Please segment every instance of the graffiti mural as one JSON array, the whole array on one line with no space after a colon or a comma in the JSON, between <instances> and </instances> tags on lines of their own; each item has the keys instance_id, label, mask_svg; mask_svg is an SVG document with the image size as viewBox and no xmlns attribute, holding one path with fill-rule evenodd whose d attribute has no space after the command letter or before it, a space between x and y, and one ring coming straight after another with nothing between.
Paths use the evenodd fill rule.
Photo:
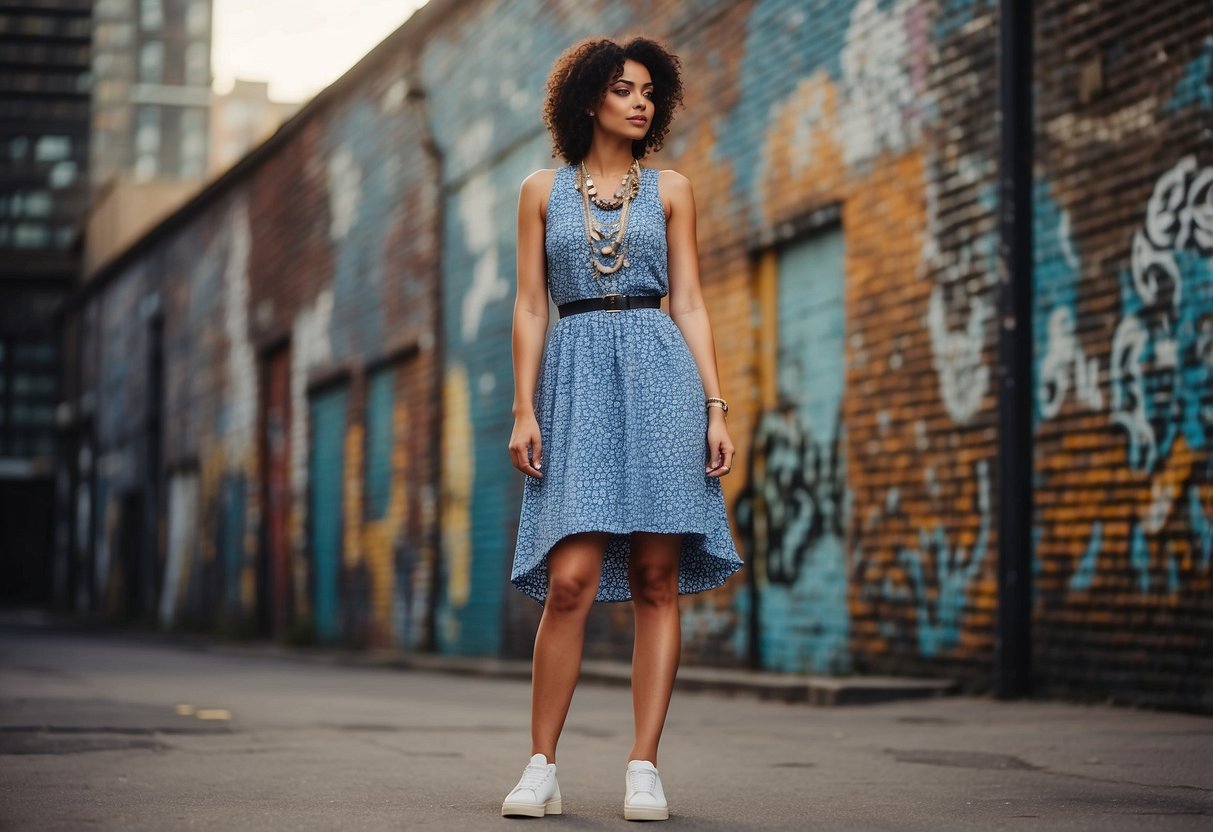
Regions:
<instances>
[{"instance_id":1,"label":"graffiti mural","mask_svg":"<svg viewBox=\"0 0 1213 832\"><path fill-rule=\"evenodd\" d=\"M1122 275L1122 317L1113 335L1110 360L1111 421L1124 430L1129 464L1136 470L1153 470L1181 435L1192 449L1205 449L1213 423L1213 363L1210 359L1210 338L1213 331L1213 274L1207 258L1213 251L1213 167L1198 167L1195 157L1187 156L1160 177L1147 205L1145 221L1132 237L1130 266Z\"/></svg>"},{"instance_id":2,"label":"graffiti mural","mask_svg":"<svg viewBox=\"0 0 1213 832\"><path fill-rule=\"evenodd\" d=\"M849 626L843 529L846 498L844 439L842 416L844 336L843 321L843 234L836 227L789 246L779 256L777 298L777 405L760 416L751 440L744 488L734 507L750 565L746 616L759 631L751 636L762 667L837 673L847 668Z\"/></svg>"}]
</instances>

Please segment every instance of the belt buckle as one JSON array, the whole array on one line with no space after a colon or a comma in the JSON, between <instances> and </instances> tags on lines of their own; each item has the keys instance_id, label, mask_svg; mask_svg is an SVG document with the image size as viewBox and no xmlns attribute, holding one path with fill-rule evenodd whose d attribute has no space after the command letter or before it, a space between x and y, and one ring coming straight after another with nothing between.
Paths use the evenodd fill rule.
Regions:
<instances>
[{"instance_id":1,"label":"belt buckle","mask_svg":"<svg viewBox=\"0 0 1213 832\"><path fill-rule=\"evenodd\" d=\"M619 312L623 311L623 307L618 305L618 303L611 300L613 298L625 297L622 293L612 293L602 296L603 304L603 310L607 312Z\"/></svg>"}]
</instances>

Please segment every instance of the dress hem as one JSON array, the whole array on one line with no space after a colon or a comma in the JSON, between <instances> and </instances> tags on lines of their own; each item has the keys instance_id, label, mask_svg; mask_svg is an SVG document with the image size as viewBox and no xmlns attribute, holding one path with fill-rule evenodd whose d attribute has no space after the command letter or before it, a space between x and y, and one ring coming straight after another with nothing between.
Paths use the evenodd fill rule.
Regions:
<instances>
[{"instance_id":1,"label":"dress hem","mask_svg":"<svg viewBox=\"0 0 1213 832\"><path fill-rule=\"evenodd\" d=\"M733 556L721 555L706 548L710 534L697 529L664 529L621 527L605 528L598 526L584 528L576 528L562 533L543 548L543 554L535 564L518 575L511 575L510 582L518 591L542 604L546 601L546 579L543 583L543 595L530 591L535 573L542 570L546 574L549 554L556 544L568 536L589 532L602 532L615 536L627 536L634 532L691 535L701 538L701 543L695 547L694 554L702 558L710 558L718 563L716 568L705 573L700 571L696 576L702 580L695 584L683 584L681 567L682 557L680 553L680 564L678 596L696 594L718 588L743 567L745 562ZM626 594L620 597L602 595L601 573L600 582L593 603L615 603L633 600L630 588L625 582L623 590ZM630 558L630 546L627 552Z\"/></svg>"}]
</instances>

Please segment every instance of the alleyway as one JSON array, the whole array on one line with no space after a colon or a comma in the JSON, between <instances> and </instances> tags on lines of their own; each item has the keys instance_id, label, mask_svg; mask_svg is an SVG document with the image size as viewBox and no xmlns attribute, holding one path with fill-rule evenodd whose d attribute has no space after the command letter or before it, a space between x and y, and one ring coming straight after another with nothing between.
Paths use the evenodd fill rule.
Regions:
<instances>
[{"instance_id":1,"label":"alleyway","mask_svg":"<svg viewBox=\"0 0 1213 832\"><path fill-rule=\"evenodd\" d=\"M630 703L626 689L584 684L577 694L558 756L565 815L533 822L500 819L500 799L517 778L528 754L528 687L525 682L269 657L239 648L185 647L151 636L82 633L8 619L0 627L0 827L25 830L213 830L570 829L621 829L622 769L630 741ZM1108 707L948 698L884 705L820 708L679 692L675 697L659 764L672 808L671 829L966 830L1208 830L1213 812L1213 719Z\"/></svg>"}]
</instances>

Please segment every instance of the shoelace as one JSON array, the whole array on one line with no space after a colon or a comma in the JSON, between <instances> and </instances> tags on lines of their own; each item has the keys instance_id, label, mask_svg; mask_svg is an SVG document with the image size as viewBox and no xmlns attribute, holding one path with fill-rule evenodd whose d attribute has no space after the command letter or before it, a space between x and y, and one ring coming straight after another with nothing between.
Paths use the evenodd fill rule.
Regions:
<instances>
[{"instance_id":1,"label":"shoelace","mask_svg":"<svg viewBox=\"0 0 1213 832\"><path fill-rule=\"evenodd\" d=\"M630 788L634 792L647 792L655 795L656 790L657 776L656 772L651 769L645 768L633 768L628 770L628 780Z\"/></svg>"},{"instance_id":2,"label":"shoelace","mask_svg":"<svg viewBox=\"0 0 1213 832\"><path fill-rule=\"evenodd\" d=\"M544 783L548 775L548 768L545 766L529 765L525 767L521 780L516 788L535 790Z\"/></svg>"}]
</instances>

